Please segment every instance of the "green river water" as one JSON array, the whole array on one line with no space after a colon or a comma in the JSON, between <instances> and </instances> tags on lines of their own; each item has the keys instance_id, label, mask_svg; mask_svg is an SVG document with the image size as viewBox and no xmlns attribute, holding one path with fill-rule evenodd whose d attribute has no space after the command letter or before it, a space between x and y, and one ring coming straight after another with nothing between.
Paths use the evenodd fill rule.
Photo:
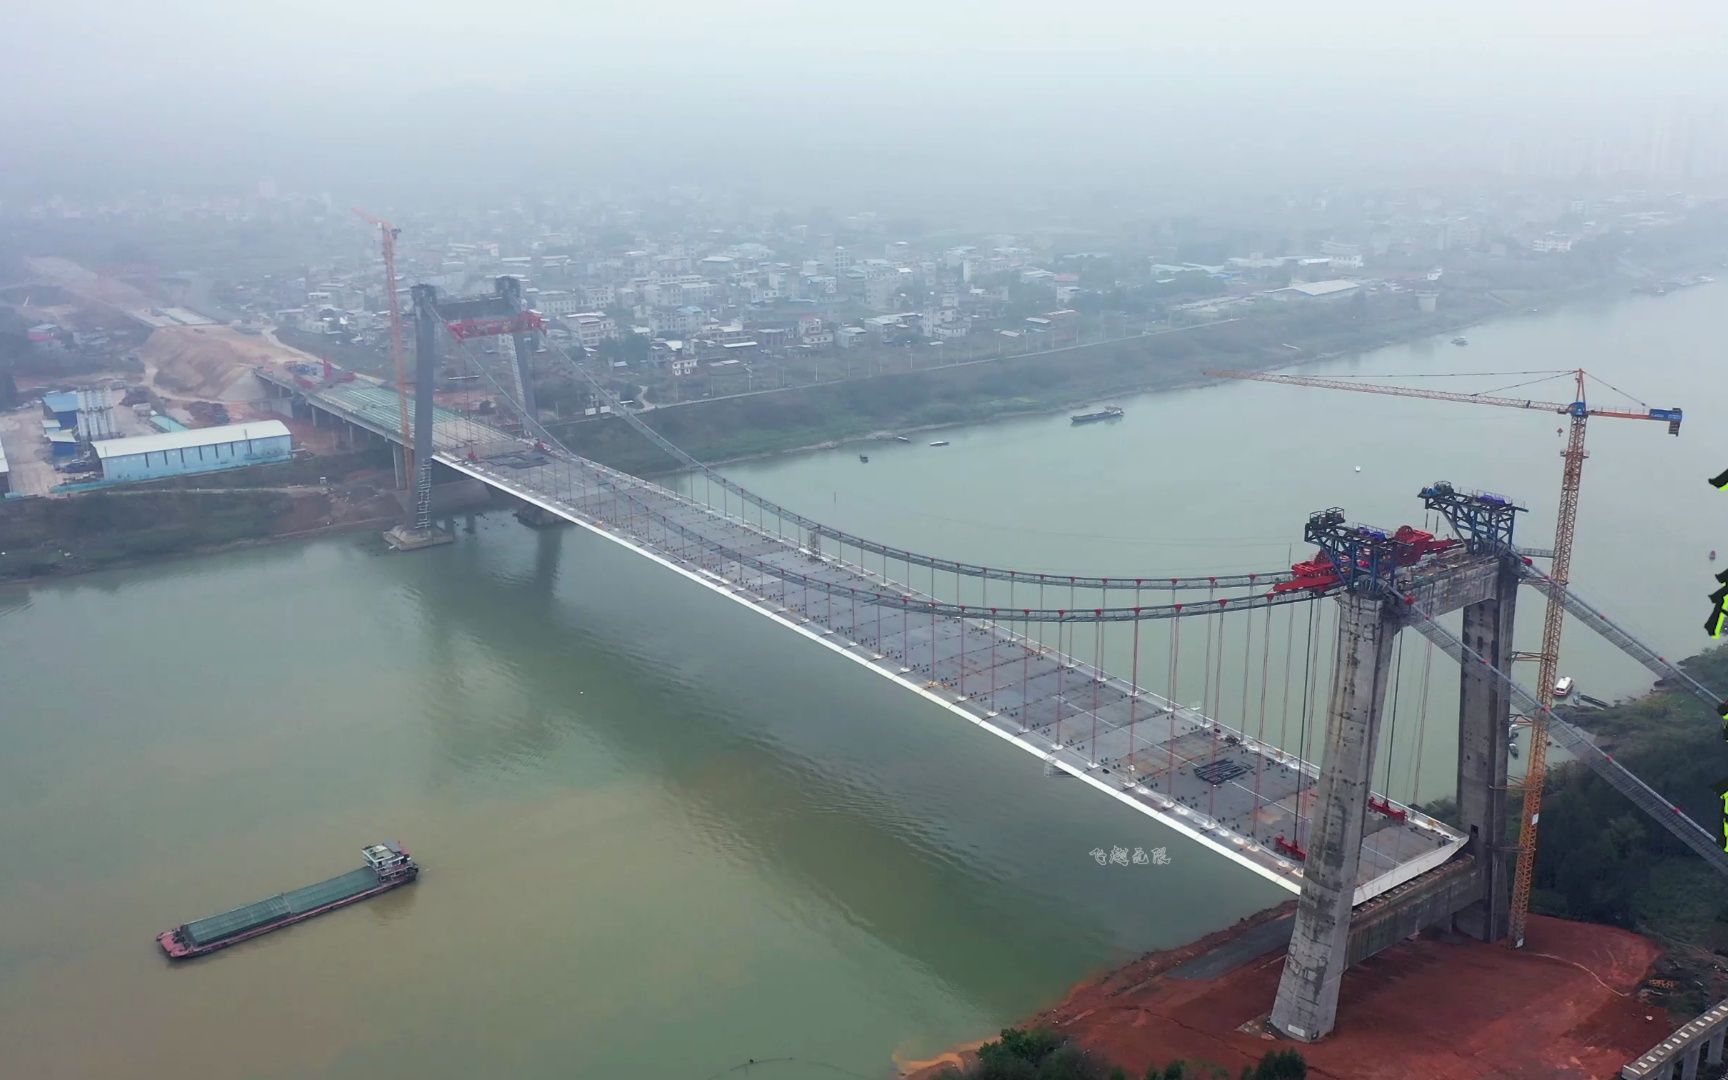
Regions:
<instances>
[{"instance_id":1,"label":"green river water","mask_svg":"<svg viewBox=\"0 0 1728 1080\"><path fill-rule=\"evenodd\" d=\"M702 1080L753 1058L751 1076L888 1075L893 1062L987 1034L1058 998L1073 982L1147 949L1180 944L1289 895L1077 784L1044 778L1035 760L827 650L608 542L578 530L533 532L498 513L441 550L389 557L370 534L275 546L0 590L0 1075L25 1078L629 1077ZM1333 505L1387 526L1422 518L1414 490L1436 478L1503 491L1529 502L1523 542L1547 546L1558 475L1558 418L1515 411L1242 383L1127 399L1124 420L1074 429L1064 416L1015 419L889 444L800 455L730 468L733 477L808 514L906 546L1002 565L1129 575L1287 565L1309 512ZM1468 349L1430 340L1315 366L1314 371L1363 374L1585 368L1656 405L1688 410L1681 439L1653 423L1593 422L1574 577L1580 591L1673 656L1703 647L1713 547L1728 549L1728 500L1705 482L1728 465L1720 339L1727 284L1516 316L1471 330ZM399 837L426 866L418 885L190 964L170 967L150 940L159 929L357 866L360 845ZM1425 722L1418 690L1425 651L1408 642L1388 752L1392 795L1430 797L1446 789L1456 670L1436 661ZM1282 614L1243 649L1229 624L1218 709L1297 738L1301 702L1282 701L1287 627ZM1642 691L1644 671L1572 627L1561 667L1602 698ZM1168 866L1098 866L1088 852L1117 845L1168 848ZM1184 629L1181 696L1199 702L1205 633ZM1142 642L1142 683L1164 688L1169 632L1157 627ZM1124 672L1132 659L1127 636L1066 643ZM1527 592L1520 621L1530 648L1539 605ZM1564 401L1564 383L1507 392ZM1263 645L1271 706L1258 713ZM1522 378L1461 380L1480 391Z\"/></svg>"}]
</instances>

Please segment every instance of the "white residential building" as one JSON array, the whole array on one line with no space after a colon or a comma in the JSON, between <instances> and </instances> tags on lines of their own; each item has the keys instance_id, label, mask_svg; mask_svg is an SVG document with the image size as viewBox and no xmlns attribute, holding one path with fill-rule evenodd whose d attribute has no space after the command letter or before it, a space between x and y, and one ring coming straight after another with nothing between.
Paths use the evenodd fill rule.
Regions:
<instances>
[{"instance_id":1,"label":"white residential building","mask_svg":"<svg viewBox=\"0 0 1728 1080\"><path fill-rule=\"evenodd\" d=\"M570 290L542 290L533 299L533 307L546 317L557 317L572 314L580 310L582 306L580 297Z\"/></svg>"},{"instance_id":2,"label":"white residential building","mask_svg":"<svg viewBox=\"0 0 1728 1080\"><path fill-rule=\"evenodd\" d=\"M569 315L564 320L570 327L579 342L586 348L596 348L603 341L618 337L616 322L609 316L598 312L586 312Z\"/></svg>"},{"instance_id":3,"label":"white residential building","mask_svg":"<svg viewBox=\"0 0 1728 1080\"><path fill-rule=\"evenodd\" d=\"M650 310L647 317L651 331L658 335L670 334L687 335L700 329L706 320L701 308L693 306L675 307L676 308L657 307Z\"/></svg>"},{"instance_id":4,"label":"white residential building","mask_svg":"<svg viewBox=\"0 0 1728 1080\"><path fill-rule=\"evenodd\" d=\"M866 280L864 284L864 303L870 310L884 312L893 310L896 306L894 299L898 293L900 284L895 276L877 276Z\"/></svg>"}]
</instances>

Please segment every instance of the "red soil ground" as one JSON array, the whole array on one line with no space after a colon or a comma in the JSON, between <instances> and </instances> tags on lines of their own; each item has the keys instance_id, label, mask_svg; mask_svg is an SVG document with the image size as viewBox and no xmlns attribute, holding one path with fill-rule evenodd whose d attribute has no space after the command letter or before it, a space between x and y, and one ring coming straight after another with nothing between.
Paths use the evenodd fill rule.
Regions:
<instances>
[{"instance_id":1,"label":"red soil ground","mask_svg":"<svg viewBox=\"0 0 1728 1080\"><path fill-rule=\"evenodd\" d=\"M1372 958L1345 975L1336 1032L1318 1044L1301 1048L1313 1077L1331 1080L1484 1080L1576 1080L1617 1076L1620 1067L1665 1037L1674 1026L1661 1008L1640 1003L1635 993L1661 951L1651 940L1613 928L1531 916L1524 951L1462 939L1407 941ZM1281 947L1215 979L1188 980L1160 974L1279 911L1274 911L1176 952L1151 954L1101 978L1079 985L1061 1004L1029 1020L1027 1026L1048 1025L1139 1077L1149 1065L1181 1058L1223 1065L1232 1076L1274 1047L1293 1045L1267 1035L1263 1022L1274 999L1283 958Z\"/></svg>"}]
</instances>

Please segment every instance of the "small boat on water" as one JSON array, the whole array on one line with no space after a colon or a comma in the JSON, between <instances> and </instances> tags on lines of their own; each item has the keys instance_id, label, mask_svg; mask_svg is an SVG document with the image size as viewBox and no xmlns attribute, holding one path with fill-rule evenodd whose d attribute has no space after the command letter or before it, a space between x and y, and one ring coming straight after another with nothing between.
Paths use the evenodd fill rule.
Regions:
<instances>
[{"instance_id":1,"label":"small boat on water","mask_svg":"<svg viewBox=\"0 0 1728 1080\"><path fill-rule=\"evenodd\" d=\"M947 440L938 440L930 442L928 446L935 447L942 447L949 446L950 442Z\"/></svg>"},{"instance_id":2,"label":"small boat on water","mask_svg":"<svg viewBox=\"0 0 1728 1080\"><path fill-rule=\"evenodd\" d=\"M1094 412L1071 415L1072 424L1081 424L1121 418L1125 414L1122 408L1113 405Z\"/></svg>"},{"instance_id":3,"label":"small boat on water","mask_svg":"<svg viewBox=\"0 0 1728 1080\"><path fill-rule=\"evenodd\" d=\"M908 443L911 441L909 437L902 435L894 435L894 441L901 443Z\"/></svg>"},{"instance_id":4,"label":"small boat on water","mask_svg":"<svg viewBox=\"0 0 1728 1080\"><path fill-rule=\"evenodd\" d=\"M862 454L862 452L859 456L860 463L869 463L869 458L867 454Z\"/></svg>"},{"instance_id":5,"label":"small boat on water","mask_svg":"<svg viewBox=\"0 0 1728 1080\"><path fill-rule=\"evenodd\" d=\"M1574 679L1570 676L1562 676L1555 684L1553 691L1555 698L1564 698L1569 696L1572 692L1574 688Z\"/></svg>"},{"instance_id":6,"label":"small boat on water","mask_svg":"<svg viewBox=\"0 0 1728 1080\"><path fill-rule=\"evenodd\" d=\"M1469 343L1467 338L1461 336L1451 339L1451 343L1456 346L1467 346Z\"/></svg>"}]
</instances>

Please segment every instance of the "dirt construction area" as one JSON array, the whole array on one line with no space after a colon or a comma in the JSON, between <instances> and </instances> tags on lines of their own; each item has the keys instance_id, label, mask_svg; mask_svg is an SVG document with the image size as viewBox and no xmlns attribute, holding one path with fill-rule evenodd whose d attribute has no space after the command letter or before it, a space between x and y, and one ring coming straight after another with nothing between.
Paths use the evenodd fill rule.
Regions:
<instances>
[{"instance_id":1,"label":"dirt construction area","mask_svg":"<svg viewBox=\"0 0 1728 1080\"><path fill-rule=\"evenodd\" d=\"M307 355L255 335L247 335L223 326L155 328L138 352L155 389L164 396L178 399L223 402L243 402L262 399L265 390L250 371L260 364L313 359Z\"/></svg>"},{"instance_id":2,"label":"dirt construction area","mask_svg":"<svg viewBox=\"0 0 1728 1080\"><path fill-rule=\"evenodd\" d=\"M1533 915L1524 951L1465 939L1406 941L1362 963L1345 975L1336 1031L1318 1044L1300 1047L1312 1076L1338 1080L1576 1080L1615 1077L1622 1066L1666 1037L1675 1025L1661 1008L1640 1002L1637 991L1661 951L1653 942L1627 931ZM1106 976L1080 985L1061 1004L1029 1020L1026 1026L1049 1026L1138 1077L1154 1062L1163 1065L1177 1058L1220 1064L1233 1076L1271 1049L1297 1045L1268 1035L1264 1025L1277 989L1283 958L1282 946L1213 977L1182 978L1180 971L1206 968L1189 960L1242 935L1235 927L1187 949L1150 955ZM911 1076L934 1076L940 1069L918 1069Z\"/></svg>"}]
</instances>

